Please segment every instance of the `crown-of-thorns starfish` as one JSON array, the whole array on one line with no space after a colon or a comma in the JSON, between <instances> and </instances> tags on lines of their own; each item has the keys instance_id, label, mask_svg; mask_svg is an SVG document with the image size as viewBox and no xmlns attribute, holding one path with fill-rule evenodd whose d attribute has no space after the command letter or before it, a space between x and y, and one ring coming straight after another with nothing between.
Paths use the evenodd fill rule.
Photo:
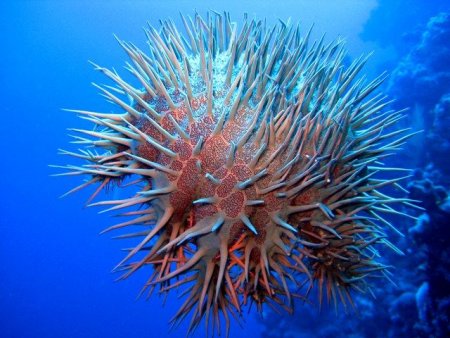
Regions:
<instances>
[{"instance_id":1,"label":"crown-of-thorns starfish","mask_svg":"<svg viewBox=\"0 0 450 338\"><path fill-rule=\"evenodd\" d=\"M172 288L185 287L185 301L173 319L175 325L192 312L189 332L193 331L205 316L206 326L218 327L224 319L228 335L230 314L238 319L244 305L255 303L260 311L263 303L293 311L293 297L305 298L316 285L321 303L323 291L331 301L353 304L349 290L367 290L367 277L386 275L386 266L374 260L379 255L373 245L381 243L399 252L386 238L383 227L395 228L382 214L404 214L390 206L393 202L413 206L415 201L386 195L385 186L402 189L398 183L403 177L385 179L383 174L404 170L385 166L380 161L397 150L412 134L407 129L386 131L404 116L401 111L383 111L389 103L382 94L370 95L384 80L384 74L370 82L356 77L368 57L361 57L346 67L342 66L345 53L342 40L325 43L323 38L308 46L309 31L303 38L298 27L282 22L272 28L266 28L266 22L246 18L240 31L227 14L209 12L206 20L197 14L193 18L181 16L185 33L180 32L171 20L162 22L159 31L150 26L145 30L149 47L147 54L131 43L118 41L132 61L125 67L136 79L134 84L126 82L116 72L94 65L116 85L96 86L105 98L116 106L120 112L108 113L73 110L96 126L93 130L72 129L85 136L74 136L74 143L85 146L77 152L60 151L87 162L82 166L67 165L68 172L61 175L84 175L89 179L68 193L93 185L98 185L89 202L114 183L119 187L125 178L131 177L129 184L136 189L128 198L102 201L89 205L108 206L107 211L117 211L129 219L106 230L138 228L118 237L138 239L118 266L126 278L140 268L151 266L151 275L143 291L159 286L160 293L168 293Z\"/></svg>"}]
</instances>

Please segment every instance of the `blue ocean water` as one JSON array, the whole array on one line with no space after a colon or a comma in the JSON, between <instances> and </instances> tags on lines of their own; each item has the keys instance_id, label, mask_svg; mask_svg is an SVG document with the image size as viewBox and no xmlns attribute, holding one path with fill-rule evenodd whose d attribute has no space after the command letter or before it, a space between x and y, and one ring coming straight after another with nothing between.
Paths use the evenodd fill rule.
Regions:
<instances>
[{"instance_id":1,"label":"blue ocean water","mask_svg":"<svg viewBox=\"0 0 450 338\"><path fill-rule=\"evenodd\" d=\"M170 332L168 322L183 300L173 295L166 300L155 295L148 300L136 298L146 278L145 272L121 282L113 281L119 276L109 272L123 258L122 243L111 239L109 234L98 236L99 232L114 223L113 219L91 208L82 208L90 194L81 192L62 199L57 198L77 184L77 180L50 177L57 171L48 164L66 164L66 158L57 155L58 148L66 148L70 140L67 128L88 128L88 124L62 108L108 111L110 107L98 94L91 82L104 83L104 77L92 69L88 59L110 68L122 69L127 58L112 34L145 48L145 35L141 29L148 22L157 27L159 19L172 18L179 25L179 11L192 16L194 9L203 14L209 9L230 11L233 21L241 22L244 12L259 18L266 17L270 24L289 17L304 24L304 32L315 22L314 38L327 31L327 38L345 37L350 58L375 51L365 71L371 78L385 69L392 74L382 90L399 99L395 105L411 108L405 125L415 129L423 129L424 133L391 162L418 169L408 183L416 197L426 200L424 212L414 214L420 221L400 219L398 227L406 234L404 238L392 236L391 240L406 252L405 257L389 256L389 264L397 267L392 278L398 286L382 285L376 290L377 300L368 295L360 300L360 315L338 315L300 304L294 316L279 316L268 310L261 316L250 310L241 326L233 324L230 337L379 337L444 336L448 327L449 291L449 253L448 193L450 186L449 142L450 122L450 22L449 17L450 5L447 1L391 1L387 0L289 1L198 1L37 1L3 1L0 5L1 52L0 57L1 143L4 147L0 169L1 200L0 205L0 337L177 337L185 335L189 322ZM205 333L201 325L193 336L204 337Z\"/></svg>"}]
</instances>

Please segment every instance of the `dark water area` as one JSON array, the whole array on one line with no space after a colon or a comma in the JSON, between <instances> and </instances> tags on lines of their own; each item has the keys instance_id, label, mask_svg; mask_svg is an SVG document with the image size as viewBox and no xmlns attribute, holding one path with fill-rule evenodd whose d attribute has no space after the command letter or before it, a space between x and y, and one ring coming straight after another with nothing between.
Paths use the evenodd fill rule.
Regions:
<instances>
[{"instance_id":1,"label":"dark water area","mask_svg":"<svg viewBox=\"0 0 450 338\"><path fill-rule=\"evenodd\" d=\"M114 111L90 83L105 83L104 75L94 70L88 60L124 74L127 57L114 38L113 33L145 50L146 38L142 28L148 23L159 28L159 20L171 18L181 31L182 24L179 14L194 15L195 9L203 16L208 10L227 11L240 27L245 12L249 17L266 18L269 25L277 24L278 19L300 22L304 35L314 22L312 39L318 39L325 31L328 42L340 37L346 39L349 63L362 54L374 53L362 72L371 80L385 70L390 74L379 90L395 100L386 110L409 108L399 127L422 131L406 143L400 152L386 160L386 166L413 169L412 174L401 183L408 190L392 192L421 202L422 210L402 206L400 211L411 216L391 215L387 218L404 236L388 229L389 240L405 254L399 255L383 245L379 248L384 264L392 266L390 280L374 280L371 292L354 295L356 310L324 306L320 312L317 306L298 301L293 315L278 314L268 306L259 314L255 308L244 308L241 326L232 321L230 337L447 337L449 332L450 300L450 104L450 1L367 0L309 1L165 1L4 1L0 3L1 52L0 57L1 142L3 150L0 172L0 337L185 337L190 317L170 332L168 323L184 301L181 291L172 292L166 299L155 292L148 300L138 295L150 272L140 271L125 281L115 282L120 274L110 272L123 257L124 242L112 239L115 234L98 234L116 221L108 214L98 214L99 209L83 207L92 192L82 191L64 198L57 198L82 182L74 178L51 177L59 170L48 165L66 165L69 159L56 154L60 148L76 150L76 145L70 146L69 128L91 128L90 124L64 108L106 112ZM123 198L120 192L110 191L98 197L109 199ZM207 337L203 321L192 337Z\"/></svg>"}]
</instances>

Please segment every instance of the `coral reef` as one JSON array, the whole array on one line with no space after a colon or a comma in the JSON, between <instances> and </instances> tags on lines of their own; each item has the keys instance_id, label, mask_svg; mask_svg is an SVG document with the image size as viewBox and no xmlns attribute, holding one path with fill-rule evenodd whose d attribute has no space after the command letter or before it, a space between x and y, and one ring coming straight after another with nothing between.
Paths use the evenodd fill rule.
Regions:
<instances>
[{"instance_id":1,"label":"coral reef","mask_svg":"<svg viewBox=\"0 0 450 338\"><path fill-rule=\"evenodd\" d=\"M436 0L432 0L425 2L421 0L408 0L406 3L405 0L378 0L377 6L373 11L369 19L365 25L364 30L361 34L362 39L376 42L378 46L391 48L394 53L394 57L401 57L408 53L410 47L418 42L423 31L423 26L428 22L430 18L435 16L441 12L448 12L450 9L450 4L446 1ZM404 30L407 26L407 31Z\"/></svg>"},{"instance_id":2,"label":"coral reef","mask_svg":"<svg viewBox=\"0 0 450 338\"><path fill-rule=\"evenodd\" d=\"M420 199L425 212L420 214L414 226L408 228L407 234L413 244L407 251L416 253L416 263L405 266L406 270L398 275L410 280L403 285L404 289L415 294L416 312L415 321L411 320L412 316L409 310L397 308L399 316L410 319L403 323L403 333L410 335L444 337L450 330L449 324L450 252L448 241L450 237L449 216L450 164L450 140L448 132L450 128L450 48L450 14L442 13L430 18L426 26L418 36L416 45L410 46L410 51L403 59L393 74L388 90L400 99L397 104L411 107L409 124L423 128L424 132L419 144L415 143L415 148L409 148L409 153L415 153L418 168L408 187L410 197ZM413 276L408 272L408 268L417 272ZM393 322L393 330L397 330L400 326Z\"/></svg>"},{"instance_id":3,"label":"coral reef","mask_svg":"<svg viewBox=\"0 0 450 338\"><path fill-rule=\"evenodd\" d=\"M426 111L431 110L443 96L450 91L450 67L448 61L450 57L450 47L448 43L450 40L450 21L448 13L442 13L437 16L429 20L425 30L421 35L418 44L414 46L407 56L400 63L393 73L390 85L389 90L396 98L399 105L403 107L407 104L413 104L421 107ZM414 93L412 98L410 93Z\"/></svg>"},{"instance_id":4,"label":"coral reef","mask_svg":"<svg viewBox=\"0 0 450 338\"><path fill-rule=\"evenodd\" d=\"M422 200L425 211L419 218L415 225L408 231L415 244L414 248L418 253L421 269L420 277L415 285L417 309L419 319L415 327L421 334L443 337L450 331L449 321L450 306L450 249L448 243L450 236L450 203L449 199L450 183L450 139L449 135L450 125L450 58L450 14L442 13L430 19L418 43L405 58L396 71L391 82L391 90L400 97L401 103L413 107L412 116L421 124L424 131L423 145L418 163L418 169L413 181L409 184L410 196Z\"/></svg>"},{"instance_id":5,"label":"coral reef","mask_svg":"<svg viewBox=\"0 0 450 338\"><path fill-rule=\"evenodd\" d=\"M422 161L423 165L434 168L440 173L435 173L433 181L450 188L450 139L449 135L450 125L450 90L448 93L444 93L436 104L427 118L426 118L429 122L427 129L425 141L425 153Z\"/></svg>"},{"instance_id":6,"label":"coral reef","mask_svg":"<svg viewBox=\"0 0 450 338\"><path fill-rule=\"evenodd\" d=\"M450 235L449 221L450 217L450 197L448 192L444 187L434 185L422 172L418 172L414 181L407 187L411 192L410 196L423 200L426 212L420 216L415 226L409 229L409 233L415 244L414 248L421 254L417 257L422 261L422 283L416 292L416 300L420 331L425 334L443 338L450 330L449 318L450 310L450 249L448 242Z\"/></svg>"}]
</instances>

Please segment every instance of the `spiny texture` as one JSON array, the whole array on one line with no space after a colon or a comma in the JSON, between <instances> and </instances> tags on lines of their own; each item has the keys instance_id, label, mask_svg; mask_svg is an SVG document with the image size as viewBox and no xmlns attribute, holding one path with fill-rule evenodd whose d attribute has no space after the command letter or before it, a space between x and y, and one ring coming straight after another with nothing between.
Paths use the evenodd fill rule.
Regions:
<instances>
[{"instance_id":1,"label":"spiny texture","mask_svg":"<svg viewBox=\"0 0 450 338\"><path fill-rule=\"evenodd\" d=\"M189 312L192 316L189 332L194 330L205 316L206 326L218 327L223 319L228 333L230 314L237 318L245 305L255 303L260 311L264 303L293 311L293 297L305 298L317 285L320 301L324 292L333 302L352 303L350 290L367 290L366 278L386 274L386 266L374 260L379 256L373 245L382 243L398 251L386 238L382 226L393 227L381 214L402 214L389 206L393 203L413 204L408 199L389 196L379 190L388 185L400 188L397 178L383 179L383 173L401 169L385 167L380 161L397 149L411 135L405 130L385 131L403 117L401 112L382 111L388 103L382 95L367 98L383 81L385 74L368 83L362 78L355 78L367 59L361 57L347 67L342 66L345 53L342 40L325 44L323 38L308 47L308 35L301 37L298 27L283 22L272 28L266 28L265 21L245 20L240 31L228 16L212 12L204 19L196 14L194 19L183 17L184 33L179 32L171 20L163 22L159 31L150 26L146 31L149 47L147 54L131 43L118 41L131 59L126 68L136 79L134 84L126 82L114 71L94 65L114 82L115 86L97 86L105 97L120 109L117 114L76 110L82 117L96 125L93 130L72 129L85 136L75 136L75 142L86 147L78 152L61 151L65 154L87 161L83 166L66 165L67 175L86 175L88 179L70 192L92 185L99 185L88 202L113 184L122 187L127 177L127 192L134 190L127 198L97 202L90 205L105 206L129 218L105 230L138 228L120 236L137 240L118 267L126 277L139 269L149 267L150 276L144 290L152 291L156 285L162 294L179 287L184 288L184 301L172 322L177 325Z\"/></svg>"}]
</instances>

